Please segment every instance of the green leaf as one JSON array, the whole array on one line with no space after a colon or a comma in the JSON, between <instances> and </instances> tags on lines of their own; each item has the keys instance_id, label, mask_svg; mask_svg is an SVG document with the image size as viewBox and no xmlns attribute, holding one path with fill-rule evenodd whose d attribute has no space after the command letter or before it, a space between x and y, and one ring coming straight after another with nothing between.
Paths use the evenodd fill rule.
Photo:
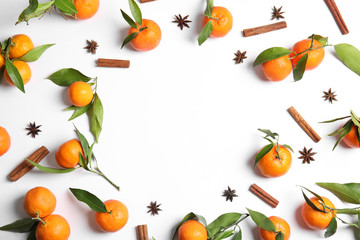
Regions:
<instances>
[{"instance_id":1,"label":"green leaf","mask_svg":"<svg viewBox=\"0 0 360 240\"><path fill-rule=\"evenodd\" d=\"M136 29L137 29L137 25L136 24L133 20L134 19L129 18L131 17L129 16L121 9L120 10L121 12L123 17L128 24L132 27Z\"/></svg>"},{"instance_id":2,"label":"green leaf","mask_svg":"<svg viewBox=\"0 0 360 240\"><path fill-rule=\"evenodd\" d=\"M337 216L335 217L343 223L343 224L347 224L348 225L356 228L359 229L359 228L358 224L354 223L350 223L342 219ZM359 213L355 213L356 215Z\"/></svg>"},{"instance_id":3,"label":"green leaf","mask_svg":"<svg viewBox=\"0 0 360 240\"><path fill-rule=\"evenodd\" d=\"M290 150L294 153L293 149L288 145L287 144L283 144L282 146Z\"/></svg>"},{"instance_id":4,"label":"green leaf","mask_svg":"<svg viewBox=\"0 0 360 240\"><path fill-rule=\"evenodd\" d=\"M345 184L334 183L318 182L316 184L323 188L324 188L331 192L335 195L341 200L345 202L356 204L360 204L360 192L354 191L352 188Z\"/></svg>"},{"instance_id":5,"label":"green leaf","mask_svg":"<svg viewBox=\"0 0 360 240\"><path fill-rule=\"evenodd\" d=\"M283 233L281 231L277 233L276 236L276 240L284 240L285 237Z\"/></svg>"},{"instance_id":6,"label":"green leaf","mask_svg":"<svg viewBox=\"0 0 360 240\"><path fill-rule=\"evenodd\" d=\"M18 89L25 93L24 85L23 80L18 70L12 62L8 59L7 58L5 64L6 70L11 80Z\"/></svg>"},{"instance_id":7,"label":"green leaf","mask_svg":"<svg viewBox=\"0 0 360 240\"><path fill-rule=\"evenodd\" d=\"M351 70L357 74L360 75L360 51L355 47L349 44L343 43L342 44L338 44L334 46L337 55L342 62Z\"/></svg>"},{"instance_id":8,"label":"green leaf","mask_svg":"<svg viewBox=\"0 0 360 240\"><path fill-rule=\"evenodd\" d=\"M323 46L326 45L327 45L328 41L328 37L324 37L320 35L312 35L307 38L312 39L312 36L314 36L314 39L320 42Z\"/></svg>"},{"instance_id":9,"label":"green leaf","mask_svg":"<svg viewBox=\"0 0 360 240\"><path fill-rule=\"evenodd\" d=\"M81 146L84 153L85 158L89 159L88 158L88 156L89 144L87 140L83 134L75 127L75 130L77 134L79 139L80 139Z\"/></svg>"},{"instance_id":10,"label":"green leaf","mask_svg":"<svg viewBox=\"0 0 360 240\"><path fill-rule=\"evenodd\" d=\"M289 49L281 47L274 47L267 49L260 53L255 60L253 64L253 67L257 66L269 61L276 59L283 56L289 55L291 51Z\"/></svg>"},{"instance_id":11,"label":"green leaf","mask_svg":"<svg viewBox=\"0 0 360 240\"><path fill-rule=\"evenodd\" d=\"M80 152L78 153L79 157L79 165L86 170L87 170L89 171L87 159L86 161L84 157Z\"/></svg>"},{"instance_id":12,"label":"green leaf","mask_svg":"<svg viewBox=\"0 0 360 240\"><path fill-rule=\"evenodd\" d=\"M54 73L47 78L52 81L54 83L60 86L70 86L73 82L80 81L87 82L91 80L92 78L86 76L79 71L75 69L71 68L64 68Z\"/></svg>"},{"instance_id":13,"label":"green leaf","mask_svg":"<svg viewBox=\"0 0 360 240\"><path fill-rule=\"evenodd\" d=\"M103 115L103 106L99 97L97 93L95 93L93 102L89 111L90 121L90 129L92 133L95 138L95 140L98 144L99 136L100 134L102 129Z\"/></svg>"},{"instance_id":14,"label":"green leaf","mask_svg":"<svg viewBox=\"0 0 360 240\"><path fill-rule=\"evenodd\" d=\"M3 42L2 46L2 50L5 54L5 56L8 56L10 47L12 43L12 37L9 37L8 39Z\"/></svg>"},{"instance_id":15,"label":"green leaf","mask_svg":"<svg viewBox=\"0 0 360 240\"><path fill-rule=\"evenodd\" d=\"M38 4L36 10L32 12L30 12L22 17L19 17L18 22L15 23L17 24L24 21L26 21L28 24L29 19L41 16L45 14L53 5L55 1L56 0L52 0L46 3Z\"/></svg>"},{"instance_id":16,"label":"green leaf","mask_svg":"<svg viewBox=\"0 0 360 240\"><path fill-rule=\"evenodd\" d=\"M343 139L351 130L353 125L353 122L352 121L348 121L343 127L338 139L334 146L332 150L334 150L337 146Z\"/></svg>"},{"instance_id":17,"label":"green leaf","mask_svg":"<svg viewBox=\"0 0 360 240\"><path fill-rule=\"evenodd\" d=\"M18 220L10 224L2 226L0 229L2 231L6 231L22 233L31 231L32 228L35 223L36 225L36 221L31 218L23 218L25 219Z\"/></svg>"},{"instance_id":18,"label":"green leaf","mask_svg":"<svg viewBox=\"0 0 360 240\"><path fill-rule=\"evenodd\" d=\"M358 219L357 224L360 229L360 213L357 214ZM357 236L360 237L360 232L359 230Z\"/></svg>"},{"instance_id":19,"label":"green leaf","mask_svg":"<svg viewBox=\"0 0 360 240\"><path fill-rule=\"evenodd\" d=\"M40 222L35 222L35 223L30 230L30 232L27 238L27 240L37 240L36 235L36 229L39 223Z\"/></svg>"},{"instance_id":20,"label":"green leaf","mask_svg":"<svg viewBox=\"0 0 360 240\"><path fill-rule=\"evenodd\" d=\"M305 200L308 206L310 206L313 210L325 213L326 211L324 209L322 210L317 207L306 195L302 189L302 193Z\"/></svg>"},{"instance_id":21,"label":"green leaf","mask_svg":"<svg viewBox=\"0 0 360 240\"><path fill-rule=\"evenodd\" d=\"M69 121L70 121L82 115L88 111L90 109L91 105L92 104L89 104L83 107L80 107L72 106L65 109L65 111L69 111L74 110L73 114L72 115L68 120Z\"/></svg>"},{"instance_id":22,"label":"green leaf","mask_svg":"<svg viewBox=\"0 0 360 240\"><path fill-rule=\"evenodd\" d=\"M234 230L229 230L222 232L217 235L214 239L215 240L219 240L227 238L233 235L234 235Z\"/></svg>"},{"instance_id":23,"label":"green leaf","mask_svg":"<svg viewBox=\"0 0 360 240\"><path fill-rule=\"evenodd\" d=\"M50 47L56 44L46 44L34 48L27 53L22 57L18 60L21 60L27 62L33 62L39 59L42 54Z\"/></svg>"},{"instance_id":24,"label":"green leaf","mask_svg":"<svg viewBox=\"0 0 360 240\"><path fill-rule=\"evenodd\" d=\"M80 201L85 203L86 204L93 210L100 213L104 213L108 212L105 205L98 197L91 193L85 190L72 188L69 188L73 195Z\"/></svg>"},{"instance_id":25,"label":"green leaf","mask_svg":"<svg viewBox=\"0 0 360 240\"><path fill-rule=\"evenodd\" d=\"M2 81L2 80L5 70L5 65L3 65L0 69L0 86Z\"/></svg>"},{"instance_id":26,"label":"green leaf","mask_svg":"<svg viewBox=\"0 0 360 240\"><path fill-rule=\"evenodd\" d=\"M138 32L134 32L130 34L125 38L121 47L122 48L131 41L137 36Z\"/></svg>"},{"instance_id":27,"label":"green leaf","mask_svg":"<svg viewBox=\"0 0 360 240\"><path fill-rule=\"evenodd\" d=\"M327 238L335 234L337 229L337 222L334 216L333 216L330 222L328 227L327 228L325 234L324 232L324 237Z\"/></svg>"},{"instance_id":28,"label":"green leaf","mask_svg":"<svg viewBox=\"0 0 360 240\"><path fill-rule=\"evenodd\" d=\"M268 218L263 214L259 212L254 211L247 208L248 212L249 212L250 216L257 226L265 230L272 232L276 232L275 226L274 225L270 219Z\"/></svg>"},{"instance_id":29,"label":"green leaf","mask_svg":"<svg viewBox=\"0 0 360 240\"><path fill-rule=\"evenodd\" d=\"M207 226L206 221L204 217L200 215L196 214L192 212L191 212L187 214L181 221L177 226L172 237L172 240L176 237L177 232L180 226L185 222L189 220L199 220L206 228Z\"/></svg>"},{"instance_id":30,"label":"green leaf","mask_svg":"<svg viewBox=\"0 0 360 240\"><path fill-rule=\"evenodd\" d=\"M213 6L214 8L213 0L207 0L207 6L204 13L206 17L207 15L209 18L212 14Z\"/></svg>"},{"instance_id":31,"label":"green leaf","mask_svg":"<svg viewBox=\"0 0 360 240\"><path fill-rule=\"evenodd\" d=\"M314 192L305 187L302 186L300 187L306 190L312 194L313 195L319 200L323 203L324 203L324 201L322 197Z\"/></svg>"},{"instance_id":32,"label":"green leaf","mask_svg":"<svg viewBox=\"0 0 360 240\"><path fill-rule=\"evenodd\" d=\"M262 158L269 152L270 152L274 145L275 144L269 144L267 145L261 149L261 150L256 156L254 166L255 167Z\"/></svg>"},{"instance_id":33,"label":"green leaf","mask_svg":"<svg viewBox=\"0 0 360 240\"><path fill-rule=\"evenodd\" d=\"M132 14L132 15L137 23L141 26L142 26L142 15L141 11L139 7L134 0L128 0L130 8L130 10Z\"/></svg>"},{"instance_id":34,"label":"green leaf","mask_svg":"<svg viewBox=\"0 0 360 240\"><path fill-rule=\"evenodd\" d=\"M351 116L352 121L355 125L356 126L359 128L360 126L360 120L358 116L357 118L357 116L351 109L350 113L351 112L350 116Z\"/></svg>"},{"instance_id":35,"label":"green leaf","mask_svg":"<svg viewBox=\"0 0 360 240\"><path fill-rule=\"evenodd\" d=\"M210 237L214 236L220 232L221 230L226 229L232 226L239 220L242 215L243 214L237 213L227 213L221 215L216 219L208 225L207 229L209 233Z\"/></svg>"},{"instance_id":36,"label":"green leaf","mask_svg":"<svg viewBox=\"0 0 360 240\"><path fill-rule=\"evenodd\" d=\"M78 12L74 4L71 0L55 0L54 5L62 12L66 14L76 14Z\"/></svg>"},{"instance_id":37,"label":"green leaf","mask_svg":"<svg viewBox=\"0 0 360 240\"><path fill-rule=\"evenodd\" d=\"M26 16L36 11L36 10L38 6L38 0L29 0L29 6L23 10L21 14L20 14L18 18L18 22L17 23L24 21L26 21Z\"/></svg>"},{"instance_id":38,"label":"green leaf","mask_svg":"<svg viewBox=\"0 0 360 240\"><path fill-rule=\"evenodd\" d=\"M240 228L239 229L239 230L234 236L232 239L233 240L242 240L242 232Z\"/></svg>"},{"instance_id":39,"label":"green leaf","mask_svg":"<svg viewBox=\"0 0 360 240\"><path fill-rule=\"evenodd\" d=\"M211 34L213 30L213 27L211 21L208 21L207 23L201 31L199 35L197 41L198 39L198 44L199 46L203 44L209 37Z\"/></svg>"},{"instance_id":40,"label":"green leaf","mask_svg":"<svg viewBox=\"0 0 360 240\"><path fill-rule=\"evenodd\" d=\"M307 53L301 57L298 62L296 66L294 67L293 72L293 77L295 81L301 80L305 71L305 69L308 57L308 53Z\"/></svg>"},{"instance_id":41,"label":"green leaf","mask_svg":"<svg viewBox=\"0 0 360 240\"><path fill-rule=\"evenodd\" d=\"M267 138L269 136L274 139L275 139L279 136L278 134L271 131L267 129L261 129L259 128L258 130L266 134L265 138Z\"/></svg>"},{"instance_id":42,"label":"green leaf","mask_svg":"<svg viewBox=\"0 0 360 240\"><path fill-rule=\"evenodd\" d=\"M72 172L77 169L75 168L58 169L57 169L43 166L36 163L28 159L25 159L41 171L43 172L52 173L67 173Z\"/></svg>"}]
</instances>

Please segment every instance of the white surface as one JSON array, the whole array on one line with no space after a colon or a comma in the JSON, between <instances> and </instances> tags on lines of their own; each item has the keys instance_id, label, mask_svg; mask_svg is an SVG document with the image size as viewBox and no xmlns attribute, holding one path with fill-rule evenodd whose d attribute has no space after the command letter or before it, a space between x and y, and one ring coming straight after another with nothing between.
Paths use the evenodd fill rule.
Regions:
<instances>
[{"instance_id":1,"label":"white surface","mask_svg":"<svg viewBox=\"0 0 360 240\"><path fill-rule=\"evenodd\" d=\"M353 9L360 9L360 2L355 0L337 2L350 31L349 35L342 36L324 1L297 1L276 0L232 1L216 0L214 5L225 6L232 12L234 19L233 30L223 39L210 39L199 48L196 39L201 27L201 16L205 7L205 0L168 1L162 0L140 5L144 18L154 19L162 28L162 41L155 50L145 53L133 51L130 47L120 48L128 28L120 13L120 8L130 13L126 0L102 0L98 13L92 19L84 21L66 21L56 14L44 16L42 20L32 19L28 26L24 23L14 26L19 14L27 6L28 0L3 1L0 10L0 37L2 41L13 34L22 33L29 35L36 46L48 43L57 43L36 62L30 64L33 73L31 81L26 87L26 95L4 83L0 88L1 115L0 124L8 130L12 138L11 150L0 159L2 174L0 184L3 195L0 199L0 226L26 216L21 204L26 191L36 186L49 187L57 197L58 203L55 213L63 215L71 225L71 239L136 239L135 225L148 224L149 234L158 240L169 239L176 224L191 210L202 215L210 222L222 213L234 211L244 212L246 207L271 215L283 217L291 224L292 239L322 239L323 232L307 230L299 217L299 207L304 202L298 185L303 185L329 197L339 207L348 207L331 194L315 186L317 181L344 182L358 181L359 151L340 146L334 151L330 150L337 139L326 136L342 124L321 124L317 122L347 115L351 109L359 113L358 96L360 78L335 58L333 48L326 48L325 60L317 69L305 73L304 80L294 83L291 76L279 83L268 82L252 68L252 63L261 51L274 46L290 47L296 42L314 33L329 36L329 43L347 42L360 48L359 15ZM104 122L99 144L94 148L101 170L122 187L119 193L103 179L81 170L65 175L54 175L33 171L15 183L8 182L7 176L16 165L41 145L48 147L51 153L41 164L56 166L54 154L59 145L75 136L73 123L91 140L86 115L68 123L71 113L62 111L70 104L66 99L65 90L44 78L64 67L74 67L89 76L98 77L98 92L104 106ZM266 142L258 130L260 126L280 133L280 141L294 147L293 164L289 172L284 177L269 179L261 176L252 168L254 155ZM96 226L91 211L71 195L68 187L85 188L103 199L118 199L128 206L130 217L126 227L117 233L101 233ZM273 23L270 19L272 6L283 6L288 25L287 29L247 38L242 37L241 29ZM293 105L324 139L315 145L285 110ZM247 190L255 182L281 201L274 210ZM132 60L130 69L108 69L95 67L95 60L100 57ZM247 220L241 223L244 240L259 239L254 222ZM316 162L302 165L298 151L304 147L314 148ZM189 15L191 28L182 31L172 22L174 14ZM42 133L34 139L26 135L25 126L32 121L42 125ZM331 239L354 239L353 230L339 223L338 233ZM323 91L331 87L338 95L338 101L331 105L322 99ZM86 39L95 39L100 45L96 55L90 55L84 48ZM155 200L163 205L159 216L148 215L146 205ZM230 202L221 196L227 185L236 190L239 197ZM232 59L237 49L248 52L243 64L235 65ZM25 235L0 232L0 239L26 239Z\"/></svg>"}]
</instances>

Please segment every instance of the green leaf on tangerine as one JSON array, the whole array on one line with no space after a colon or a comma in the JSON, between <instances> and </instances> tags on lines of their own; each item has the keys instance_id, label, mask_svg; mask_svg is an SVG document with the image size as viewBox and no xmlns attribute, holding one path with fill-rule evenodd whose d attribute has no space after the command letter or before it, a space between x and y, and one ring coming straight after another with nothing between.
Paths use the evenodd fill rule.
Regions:
<instances>
[{"instance_id":1,"label":"green leaf on tangerine","mask_svg":"<svg viewBox=\"0 0 360 240\"><path fill-rule=\"evenodd\" d=\"M36 225L36 221L31 218L23 218L25 219L18 220L12 223L5 225L1 227L0 228L1 231L6 231L22 233L31 231L32 228L35 223Z\"/></svg>"},{"instance_id":2,"label":"green leaf on tangerine","mask_svg":"<svg viewBox=\"0 0 360 240\"><path fill-rule=\"evenodd\" d=\"M27 240L37 240L36 235L36 230L39 223L40 222L36 222L32 227L30 230L30 232L27 238Z\"/></svg>"},{"instance_id":3,"label":"green leaf on tangerine","mask_svg":"<svg viewBox=\"0 0 360 240\"><path fill-rule=\"evenodd\" d=\"M83 107L80 107L72 106L65 109L65 111L69 111L74 110L74 111L72 115L68 120L69 121L70 121L82 115L87 112L90 108L91 104L89 104Z\"/></svg>"},{"instance_id":4,"label":"green leaf on tangerine","mask_svg":"<svg viewBox=\"0 0 360 240\"><path fill-rule=\"evenodd\" d=\"M5 65L3 65L0 69L0 86L2 81L2 80L5 70Z\"/></svg>"},{"instance_id":5,"label":"green leaf on tangerine","mask_svg":"<svg viewBox=\"0 0 360 240\"><path fill-rule=\"evenodd\" d=\"M25 93L24 85L23 80L18 70L15 66L10 60L6 59L5 65L6 69L7 72L11 80L18 89Z\"/></svg>"},{"instance_id":6,"label":"green leaf on tangerine","mask_svg":"<svg viewBox=\"0 0 360 240\"><path fill-rule=\"evenodd\" d=\"M324 201L322 197L309 189L305 187L301 186L299 186L309 192L313 195L320 201L323 203L324 203Z\"/></svg>"},{"instance_id":7,"label":"green leaf on tangerine","mask_svg":"<svg viewBox=\"0 0 360 240\"><path fill-rule=\"evenodd\" d=\"M313 210L325 213L327 211L319 209L306 195L302 189L302 193L305 200L308 206L310 206Z\"/></svg>"},{"instance_id":8,"label":"green leaf on tangerine","mask_svg":"<svg viewBox=\"0 0 360 240\"><path fill-rule=\"evenodd\" d=\"M79 71L75 69L71 68L64 68L50 75L48 78L50 80L54 83L60 86L70 86L73 82L80 81L87 82L93 79L87 76L86 76Z\"/></svg>"},{"instance_id":9,"label":"green leaf on tangerine","mask_svg":"<svg viewBox=\"0 0 360 240\"><path fill-rule=\"evenodd\" d=\"M328 227L327 228L325 234L324 232L324 237L327 238L335 234L337 229L337 222L334 216L333 216L330 222Z\"/></svg>"},{"instance_id":10,"label":"green leaf on tangerine","mask_svg":"<svg viewBox=\"0 0 360 240\"><path fill-rule=\"evenodd\" d=\"M132 18L126 14L121 8L120 10L121 12L123 17L128 24L132 27L136 29L137 27L136 23L132 20L134 19L130 19Z\"/></svg>"},{"instance_id":11,"label":"green leaf on tangerine","mask_svg":"<svg viewBox=\"0 0 360 240\"><path fill-rule=\"evenodd\" d=\"M335 195L341 200L346 202L356 204L360 204L360 192L354 191L352 188L345 184L334 183L318 182L316 184L323 188L324 188L331 192Z\"/></svg>"},{"instance_id":12,"label":"green leaf on tangerine","mask_svg":"<svg viewBox=\"0 0 360 240\"><path fill-rule=\"evenodd\" d=\"M192 212L191 212L187 214L180 222L177 226L172 237L172 240L174 240L176 236L178 230L183 223L189 220L195 219L193 220L198 220L202 223L203 223L204 226L207 227L206 221L204 217L200 215L196 214Z\"/></svg>"},{"instance_id":13,"label":"green leaf on tangerine","mask_svg":"<svg viewBox=\"0 0 360 240\"><path fill-rule=\"evenodd\" d=\"M93 210L100 213L106 213L107 211L105 204L96 196L93 194L85 190L81 189L69 188L73 195L80 201L85 203L86 204Z\"/></svg>"},{"instance_id":14,"label":"green leaf on tangerine","mask_svg":"<svg viewBox=\"0 0 360 240\"><path fill-rule=\"evenodd\" d=\"M290 150L294 153L293 149L288 145L287 144L283 144L282 146Z\"/></svg>"},{"instance_id":15,"label":"green leaf on tangerine","mask_svg":"<svg viewBox=\"0 0 360 240\"><path fill-rule=\"evenodd\" d=\"M234 235L234 230L228 230L226 231L221 232L213 239L216 240L221 240L229 237L233 235Z\"/></svg>"},{"instance_id":16,"label":"green leaf on tangerine","mask_svg":"<svg viewBox=\"0 0 360 240\"><path fill-rule=\"evenodd\" d=\"M122 48L130 42L137 36L138 32L134 32L130 34L125 38L121 47Z\"/></svg>"},{"instance_id":17,"label":"green leaf on tangerine","mask_svg":"<svg viewBox=\"0 0 360 240\"><path fill-rule=\"evenodd\" d=\"M198 43L199 47L201 45L208 39L211 34L213 30L213 26L211 21L208 21L206 25L203 28L199 35L197 41L198 39Z\"/></svg>"},{"instance_id":18,"label":"green leaf on tangerine","mask_svg":"<svg viewBox=\"0 0 360 240\"><path fill-rule=\"evenodd\" d=\"M351 128L352 130L353 123L352 121L348 121L341 129L343 129L340 134L338 139L335 144L332 150L334 150L337 146L343 139L349 132L350 134Z\"/></svg>"},{"instance_id":19,"label":"green leaf on tangerine","mask_svg":"<svg viewBox=\"0 0 360 240\"><path fill-rule=\"evenodd\" d=\"M210 16L212 15L212 11L214 6L213 1L214 0L207 0L207 6L205 10L204 14L209 17Z\"/></svg>"},{"instance_id":20,"label":"green leaf on tangerine","mask_svg":"<svg viewBox=\"0 0 360 240\"><path fill-rule=\"evenodd\" d=\"M38 169L43 172L52 173L68 173L72 172L77 169L75 168L58 169L54 168L46 167L36 163L28 159L25 159L33 165Z\"/></svg>"},{"instance_id":21,"label":"green leaf on tangerine","mask_svg":"<svg viewBox=\"0 0 360 240\"><path fill-rule=\"evenodd\" d=\"M254 166L255 167L262 158L273 148L274 144L269 144L264 147L263 148L256 156Z\"/></svg>"},{"instance_id":22,"label":"green leaf on tangerine","mask_svg":"<svg viewBox=\"0 0 360 240\"><path fill-rule=\"evenodd\" d=\"M227 213L221 215L207 226L208 234L209 232L210 237L214 236L220 232L221 230L226 229L232 226L241 218L242 214L240 213Z\"/></svg>"},{"instance_id":23,"label":"green leaf on tangerine","mask_svg":"<svg viewBox=\"0 0 360 240\"><path fill-rule=\"evenodd\" d=\"M289 55L291 51L289 49L281 47L274 47L267 49L260 53L257 57L253 64L253 67L260 65L264 63L275 59L284 56Z\"/></svg>"},{"instance_id":24,"label":"green leaf on tangerine","mask_svg":"<svg viewBox=\"0 0 360 240\"><path fill-rule=\"evenodd\" d=\"M251 210L247 208L248 212L249 212L250 216L257 226L265 230L273 232L277 232L276 231L275 227L272 221L263 214L259 212Z\"/></svg>"},{"instance_id":25,"label":"green leaf on tangerine","mask_svg":"<svg viewBox=\"0 0 360 240\"><path fill-rule=\"evenodd\" d=\"M334 46L337 55L342 62L351 70L357 74L360 75L360 51L355 47L349 44L343 43L342 44L338 44Z\"/></svg>"},{"instance_id":26,"label":"green leaf on tangerine","mask_svg":"<svg viewBox=\"0 0 360 240\"><path fill-rule=\"evenodd\" d=\"M38 0L29 0L29 6L23 10L21 14L20 14L18 18L18 22L17 23L24 21L28 21L27 20L26 16L36 11L36 10L38 6Z\"/></svg>"},{"instance_id":27,"label":"green leaf on tangerine","mask_svg":"<svg viewBox=\"0 0 360 240\"><path fill-rule=\"evenodd\" d=\"M132 15L137 23L141 26L142 24L142 15L141 11L139 7L134 0L128 0L131 13L132 13Z\"/></svg>"},{"instance_id":28,"label":"green leaf on tangerine","mask_svg":"<svg viewBox=\"0 0 360 240\"><path fill-rule=\"evenodd\" d=\"M284 240L285 236L284 233L282 233L281 231L277 233L276 236L276 240Z\"/></svg>"},{"instance_id":29,"label":"green leaf on tangerine","mask_svg":"<svg viewBox=\"0 0 360 240\"><path fill-rule=\"evenodd\" d=\"M324 37L320 35L315 35L314 34L314 39L320 42L323 46L326 45L327 45L328 41L328 37ZM312 35L307 38L312 39L312 37L313 35Z\"/></svg>"},{"instance_id":30,"label":"green leaf on tangerine","mask_svg":"<svg viewBox=\"0 0 360 240\"><path fill-rule=\"evenodd\" d=\"M350 113L351 113L351 117L352 121L356 127L357 126L359 129L360 125L360 120L358 116L351 110Z\"/></svg>"},{"instance_id":31,"label":"green leaf on tangerine","mask_svg":"<svg viewBox=\"0 0 360 240\"><path fill-rule=\"evenodd\" d=\"M308 57L308 53L307 53L301 57L298 62L296 66L294 67L293 72L293 77L295 81L297 81L301 80L304 74L307 61Z\"/></svg>"},{"instance_id":32,"label":"green leaf on tangerine","mask_svg":"<svg viewBox=\"0 0 360 240\"><path fill-rule=\"evenodd\" d=\"M74 1L68 0L55 0L54 5L62 12L68 15L76 14L78 12L73 2Z\"/></svg>"},{"instance_id":33,"label":"green leaf on tangerine","mask_svg":"<svg viewBox=\"0 0 360 240\"><path fill-rule=\"evenodd\" d=\"M33 62L39 59L42 54L50 47L56 44L46 44L34 48L27 53L22 57L18 60L21 60L27 62Z\"/></svg>"}]
</instances>

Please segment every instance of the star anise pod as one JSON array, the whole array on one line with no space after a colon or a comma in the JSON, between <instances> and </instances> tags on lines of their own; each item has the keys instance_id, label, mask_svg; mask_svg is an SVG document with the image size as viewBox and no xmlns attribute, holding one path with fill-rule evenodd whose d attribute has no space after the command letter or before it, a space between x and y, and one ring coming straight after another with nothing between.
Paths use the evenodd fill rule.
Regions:
<instances>
[{"instance_id":1,"label":"star anise pod","mask_svg":"<svg viewBox=\"0 0 360 240\"><path fill-rule=\"evenodd\" d=\"M302 155L298 158L301 159L303 159L303 164L306 163L310 164L311 161L315 161L316 160L312 157L316 154L316 152L312 152L312 148L311 147L308 151L305 146L303 150L304 151L300 151L298 152Z\"/></svg>"},{"instance_id":2,"label":"star anise pod","mask_svg":"<svg viewBox=\"0 0 360 240\"><path fill-rule=\"evenodd\" d=\"M149 206L146 207L149 208L148 213L151 213L152 216L160 214L157 212L161 211L163 211L159 208L161 204L157 204L156 200L155 202L151 202Z\"/></svg>"},{"instance_id":3,"label":"star anise pod","mask_svg":"<svg viewBox=\"0 0 360 240\"><path fill-rule=\"evenodd\" d=\"M187 15L183 18L180 13L177 17L177 15L173 16L177 19L171 22L178 23L178 25L176 26L180 27L181 30L183 30L183 28L185 25L188 29L189 28L191 27L187 24L193 21L188 20L186 19L190 16L188 15Z\"/></svg>"},{"instance_id":4,"label":"star anise pod","mask_svg":"<svg viewBox=\"0 0 360 240\"><path fill-rule=\"evenodd\" d=\"M224 190L223 194L222 196L226 197L226 201L230 200L232 202L234 197L238 197L239 196L235 194L236 190L232 190L228 185L228 189Z\"/></svg>"},{"instance_id":5,"label":"star anise pod","mask_svg":"<svg viewBox=\"0 0 360 240\"><path fill-rule=\"evenodd\" d=\"M36 136L36 135L40 134L38 133L42 131L39 128L42 126L40 125L37 126L34 121L33 123L29 123L28 128L27 126L26 130L30 131L26 134L29 135L31 134L34 139Z\"/></svg>"},{"instance_id":6,"label":"star anise pod","mask_svg":"<svg viewBox=\"0 0 360 240\"><path fill-rule=\"evenodd\" d=\"M235 53L234 53L236 57L232 60L235 60L236 61L235 64L243 63L243 60L247 58L246 55L246 51L242 52L239 50Z\"/></svg>"},{"instance_id":7,"label":"star anise pod","mask_svg":"<svg viewBox=\"0 0 360 240\"><path fill-rule=\"evenodd\" d=\"M90 40L86 40L87 42L87 46L83 48L88 49L89 54L91 52L92 54L96 54L96 51L99 46L97 42L93 40L89 41Z\"/></svg>"},{"instance_id":8,"label":"star anise pod","mask_svg":"<svg viewBox=\"0 0 360 240\"><path fill-rule=\"evenodd\" d=\"M286 12L281 12L282 8L282 5L280 8L276 8L274 5L273 9L272 16L271 20L275 19L279 20L280 18L284 18L284 16L282 14Z\"/></svg>"},{"instance_id":9,"label":"star anise pod","mask_svg":"<svg viewBox=\"0 0 360 240\"><path fill-rule=\"evenodd\" d=\"M330 87L330 89L326 92L327 91L323 91L324 95L323 98L325 98L324 101L329 101L332 105L333 101L337 101L336 96L338 95L335 95L335 90L333 93Z\"/></svg>"}]
</instances>

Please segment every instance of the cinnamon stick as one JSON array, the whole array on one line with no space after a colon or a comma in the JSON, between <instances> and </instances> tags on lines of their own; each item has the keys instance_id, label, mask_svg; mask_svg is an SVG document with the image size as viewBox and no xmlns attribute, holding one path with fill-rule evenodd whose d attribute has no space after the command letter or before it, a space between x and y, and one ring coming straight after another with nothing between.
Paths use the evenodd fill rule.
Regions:
<instances>
[{"instance_id":1,"label":"cinnamon stick","mask_svg":"<svg viewBox=\"0 0 360 240\"><path fill-rule=\"evenodd\" d=\"M279 201L273 197L257 185L256 184L252 184L254 185L251 185L250 190L252 192L256 195L262 200L271 206L271 207L276 208L279 203Z\"/></svg>"},{"instance_id":2,"label":"cinnamon stick","mask_svg":"<svg viewBox=\"0 0 360 240\"><path fill-rule=\"evenodd\" d=\"M293 106L289 108L288 111L290 114L298 124L308 135L311 139L317 143L318 142L322 139L321 138L315 131L305 120L297 111Z\"/></svg>"},{"instance_id":3,"label":"cinnamon stick","mask_svg":"<svg viewBox=\"0 0 360 240\"><path fill-rule=\"evenodd\" d=\"M287 27L287 23L285 21L281 21L276 23L262 26L253 28L245 29L244 28L243 33L244 37L247 37L260 34L265 33L276 30L285 28Z\"/></svg>"},{"instance_id":4,"label":"cinnamon stick","mask_svg":"<svg viewBox=\"0 0 360 240\"><path fill-rule=\"evenodd\" d=\"M9 176L10 180L15 182L16 181L22 177L27 173L34 168L34 166L26 160L25 160L19 164L10 174ZM49 152L49 150L44 146L43 146L38 149L32 154L26 159L28 159L36 163L39 163Z\"/></svg>"},{"instance_id":5,"label":"cinnamon stick","mask_svg":"<svg viewBox=\"0 0 360 240\"><path fill-rule=\"evenodd\" d=\"M148 237L148 232L147 225L139 225L136 227L138 240L146 240L150 239Z\"/></svg>"},{"instance_id":6,"label":"cinnamon stick","mask_svg":"<svg viewBox=\"0 0 360 240\"><path fill-rule=\"evenodd\" d=\"M156 1L154 0L140 0L141 3L151 2L152 1Z\"/></svg>"},{"instance_id":7,"label":"cinnamon stick","mask_svg":"<svg viewBox=\"0 0 360 240\"><path fill-rule=\"evenodd\" d=\"M125 68L129 68L130 64L130 61L128 60L109 59L108 59L100 58L97 61L97 66L100 67L112 67Z\"/></svg>"},{"instance_id":8,"label":"cinnamon stick","mask_svg":"<svg viewBox=\"0 0 360 240\"><path fill-rule=\"evenodd\" d=\"M349 32L349 31L336 4L334 0L325 0L325 4L326 3L334 18L343 35L348 34Z\"/></svg>"}]
</instances>

